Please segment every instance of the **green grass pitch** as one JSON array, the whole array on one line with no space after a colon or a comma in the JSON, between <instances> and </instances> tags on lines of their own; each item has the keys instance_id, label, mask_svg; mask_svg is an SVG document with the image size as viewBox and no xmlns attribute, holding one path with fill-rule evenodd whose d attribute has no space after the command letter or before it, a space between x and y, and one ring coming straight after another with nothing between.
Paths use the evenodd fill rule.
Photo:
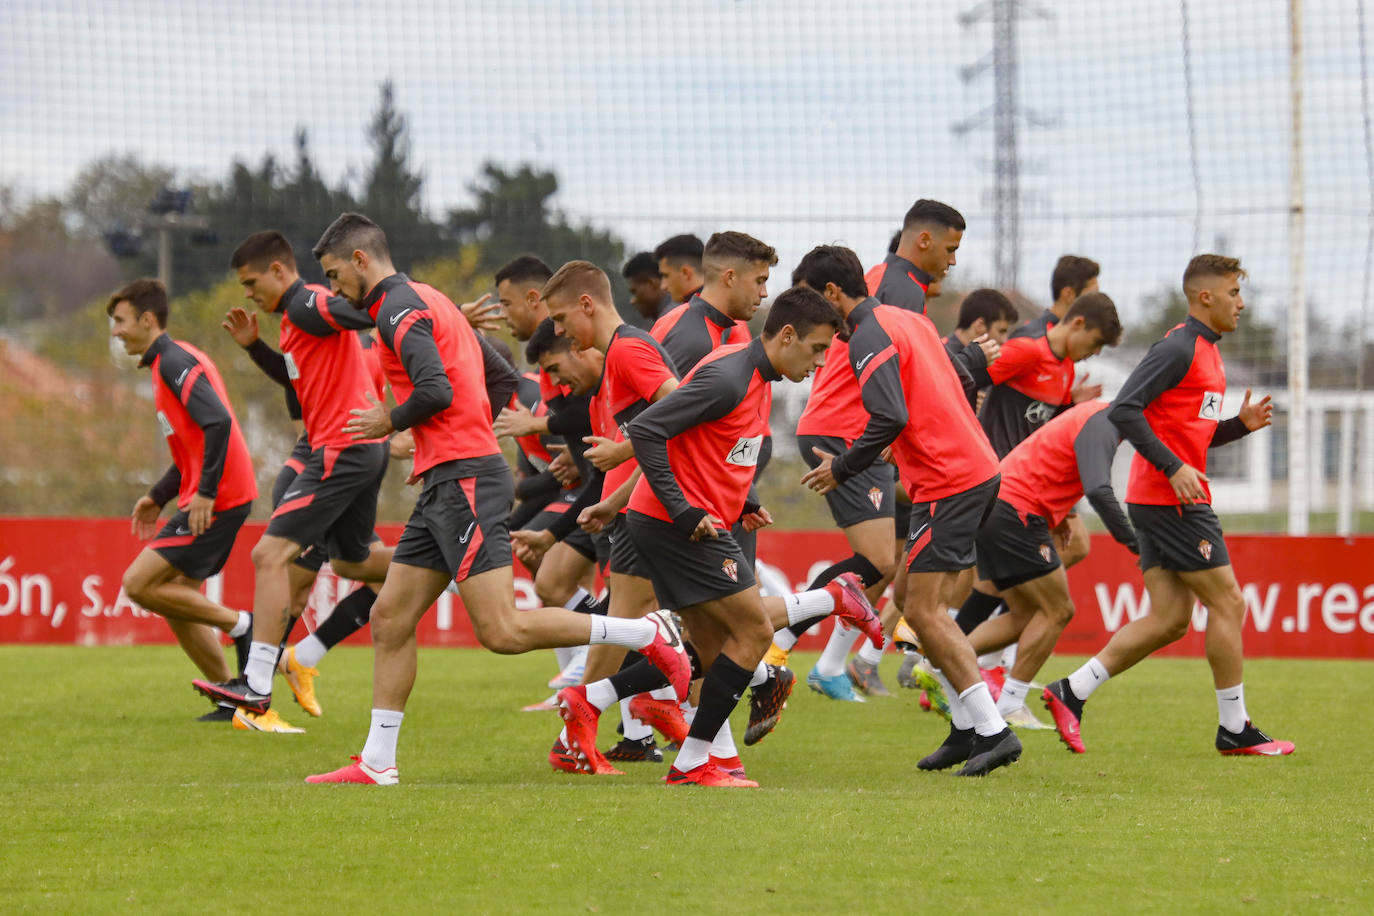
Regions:
<instances>
[{"instance_id":1,"label":"green grass pitch","mask_svg":"<svg viewBox=\"0 0 1374 916\"><path fill-rule=\"evenodd\" d=\"M318 685L325 716L312 721L278 681L279 709L304 735L249 734L192 720L208 707L188 686L193 670L175 648L3 647L0 652L5 688L0 853L0 909L7 911L238 913L444 912L473 913L710 913L1369 912L1374 906L1373 666L1366 662L1250 661L1246 702L1262 728L1298 744L1290 758L1222 758L1213 751L1216 700L1202 660L1149 660L1093 697L1085 721L1086 756L1070 755L1051 732L1025 733L1022 761L979 781L918 772L915 761L943 740L944 722L918 709L912 693L860 705L829 702L799 685L776 732L742 755L759 791L668 789L658 782L667 766L628 765L624 778L595 778L552 772L545 757L559 726L554 713L521 713L553 672L552 652L504 659L480 651L426 650L400 741L400 787L305 786L303 776L341 765L361 747L368 721L371 652L345 647L326 658ZM1080 661L1055 657L1042 677L1060 677ZM894 689L897 658L889 656L881 670ZM603 746L613 742L614 715L603 717ZM813 659L799 654L792 663L803 678Z\"/></svg>"}]
</instances>

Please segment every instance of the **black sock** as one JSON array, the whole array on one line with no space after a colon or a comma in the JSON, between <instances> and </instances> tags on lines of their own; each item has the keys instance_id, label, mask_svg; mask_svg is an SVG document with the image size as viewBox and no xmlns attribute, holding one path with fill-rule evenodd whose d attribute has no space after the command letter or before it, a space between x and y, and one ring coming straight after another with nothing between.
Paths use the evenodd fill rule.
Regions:
<instances>
[{"instance_id":1,"label":"black sock","mask_svg":"<svg viewBox=\"0 0 1374 916\"><path fill-rule=\"evenodd\" d=\"M821 571L808 586L807 590L819 589L846 572L854 572L860 579L865 587L869 587L882 580L882 574L871 561L861 555L855 554ZM824 615L793 624L786 628L799 639L815 624L829 615Z\"/></svg>"},{"instance_id":2,"label":"black sock","mask_svg":"<svg viewBox=\"0 0 1374 916\"><path fill-rule=\"evenodd\" d=\"M753 676L753 670L744 668L724 654L720 654L708 670L700 691L700 699L694 719L689 730L689 737L699 739L709 743L713 741L722 726L739 702Z\"/></svg>"},{"instance_id":3,"label":"black sock","mask_svg":"<svg viewBox=\"0 0 1374 916\"><path fill-rule=\"evenodd\" d=\"M370 619L370 613L377 596L370 588L360 587L338 603L333 611L313 634L328 648L332 648L367 624Z\"/></svg>"},{"instance_id":4,"label":"black sock","mask_svg":"<svg viewBox=\"0 0 1374 916\"><path fill-rule=\"evenodd\" d=\"M610 597L609 590L600 601L596 601L589 613L603 616L607 616L609 609Z\"/></svg>"},{"instance_id":5,"label":"black sock","mask_svg":"<svg viewBox=\"0 0 1374 916\"><path fill-rule=\"evenodd\" d=\"M961 631L966 635L970 633L979 625L990 618L1001 604L1003 599L995 595L989 595L974 589L959 610L955 620Z\"/></svg>"},{"instance_id":6,"label":"black sock","mask_svg":"<svg viewBox=\"0 0 1374 916\"><path fill-rule=\"evenodd\" d=\"M605 599L605 603L600 602L592 595L584 591L584 595L580 602L570 609L578 613L589 614L598 614L605 615L609 605L609 596Z\"/></svg>"},{"instance_id":7,"label":"black sock","mask_svg":"<svg viewBox=\"0 0 1374 916\"><path fill-rule=\"evenodd\" d=\"M662 672L637 653L630 653L627 657L627 662L632 658L636 659L635 663L625 666L609 678L609 682L613 688L618 699L624 699L664 687L669 685L669 680Z\"/></svg>"},{"instance_id":8,"label":"black sock","mask_svg":"<svg viewBox=\"0 0 1374 916\"><path fill-rule=\"evenodd\" d=\"M285 630L279 644L276 663L279 664L288 644L290 636L299 618L295 616L288 616Z\"/></svg>"}]
</instances>

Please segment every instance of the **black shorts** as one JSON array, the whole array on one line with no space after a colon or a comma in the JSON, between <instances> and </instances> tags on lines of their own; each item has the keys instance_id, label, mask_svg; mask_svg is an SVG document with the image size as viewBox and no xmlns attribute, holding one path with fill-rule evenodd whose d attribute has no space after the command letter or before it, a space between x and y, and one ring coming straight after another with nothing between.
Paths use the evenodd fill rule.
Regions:
<instances>
[{"instance_id":1,"label":"black shorts","mask_svg":"<svg viewBox=\"0 0 1374 916\"><path fill-rule=\"evenodd\" d=\"M1209 505L1203 504L1169 506L1128 504L1127 509L1132 525L1136 528L1140 549L1139 565L1142 571L1157 567L1180 572L1200 571L1230 565L1230 560L1219 521Z\"/></svg>"},{"instance_id":2,"label":"black shorts","mask_svg":"<svg viewBox=\"0 0 1374 916\"><path fill-rule=\"evenodd\" d=\"M1019 513L1017 509L1001 499L997 499L993 511L976 537L978 577L992 582L999 590L1008 589L1051 573L1062 564L1056 551L1047 520L1039 515Z\"/></svg>"},{"instance_id":3,"label":"black shorts","mask_svg":"<svg viewBox=\"0 0 1374 916\"><path fill-rule=\"evenodd\" d=\"M378 493L389 459L388 443L379 442L343 447L323 447L312 451L304 467L274 509L266 534L291 540L304 548L323 543L329 556L350 562L360 562L366 559L374 533Z\"/></svg>"},{"instance_id":4,"label":"black shorts","mask_svg":"<svg viewBox=\"0 0 1374 916\"><path fill-rule=\"evenodd\" d=\"M904 539L909 531L912 505L904 489L900 486L900 482L896 478L894 468L894 491L893 508L894 530L896 537Z\"/></svg>"},{"instance_id":5,"label":"black shorts","mask_svg":"<svg viewBox=\"0 0 1374 916\"><path fill-rule=\"evenodd\" d=\"M272 504L273 508L280 504L282 498L303 468L311 452L306 436L301 436L275 479L272 494ZM296 559L294 565L317 573L328 557L328 546L322 542L318 542L306 547Z\"/></svg>"},{"instance_id":6,"label":"black shorts","mask_svg":"<svg viewBox=\"0 0 1374 916\"><path fill-rule=\"evenodd\" d=\"M626 513L622 512L618 514L605 531L609 552L607 569L611 573L637 576L643 578L649 577L641 562L636 544L627 526Z\"/></svg>"},{"instance_id":7,"label":"black shorts","mask_svg":"<svg viewBox=\"0 0 1374 916\"><path fill-rule=\"evenodd\" d=\"M427 472L424 488L396 547L392 562L444 572L459 581L489 570L512 565L509 520L514 494L514 483L509 467L501 455L447 462Z\"/></svg>"},{"instance_id":8,"label":"black shorts","mask_svg":"<svg viewBox=\"0 0 1374 916\"><path fill-rule=\"evenodd\" d=\"M147 546L154 550L174 568L190 579L205 580L221 571L233 547L238 532L251 511L251 501L229 509L214 511L209 528L198 537L190 533L188 512L184 510L177 511Z\"/></svg>"},{"instance_id":9,"label":"black shorts","mask_svg":"<svg viewBox=\"0 0 1374 916\"><path fill-rule=\"evenodd\" d=\"M910 572L957 572L974 566L976 558L975 542L977 534L993 509L1000 484L1000 475L994 475L990 480L964 491L930 502L913 502L907 544L907 567Z\"/></svg>"},{"instance_id":10,"label":"black shorts","mask_svg":"<svg viewBox=\"0 0 1374 916\"><path fill-rule=\"evenodd\" d=\"M562 493L545 508L536 514L526 527L532 531L542 531L547 529L567 512L572 511L571 507L577 498L577 490L569 490ZM585 558L596 563L598 559L598 551L593 536L575 524L572 531L562 539L563 543L574 549Z\"/></svg>"},{"instance_id":11,"label":"black shorts","mask_svg":"<svg viewBox=\"0 0 1374 916\"><path fill-rule=\"evenodd\" d=\"M836 527L845 528L870 520L892 517L894 513L894 496L895 484L892 466L879 460L824 495ZM813 447L833 455L839 455L848 450L848 444L843 438L803 435L796 438L803 460L813 470L822 460L814 454Z\"/></svg>"},{"instance_id":12,"label":"black shorts","mask_svg":"<svg viewBox=\"0 0 1374 916\"><path fill-rule=\"evenodd\" d=\"M670 610L678 610L711 600L730 596L755 585L754 573L729 532L717 532L717 537L693 541L671 524L631 510L626 515L626 525L638 549L641 568L652 582L659 605Z\"/></svg>"}]
</instances>

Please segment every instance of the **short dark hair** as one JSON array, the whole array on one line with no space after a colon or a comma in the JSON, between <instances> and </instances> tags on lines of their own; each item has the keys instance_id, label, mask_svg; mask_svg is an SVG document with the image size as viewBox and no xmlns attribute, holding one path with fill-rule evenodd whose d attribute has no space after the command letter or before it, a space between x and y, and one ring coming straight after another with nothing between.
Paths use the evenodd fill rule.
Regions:
<instances>
[{"instance_id":1,"label":"short dark hair","mask_svg":"<svg viewBox=\"0 0 1374 916\"><path fill-rule=\"evenodd\" d=\"M651 256L657 261L667 259L671 266L680 266L685 263L689 263L700 270L704 252L704 245L698 237L692 234L682 234L668 238L655 248Z\"/></svg>"},{"instance_id":2,"label":"short dark hair","mask_svg":"<svg viewBox=\"0 0 1374 916\"><path fill-rule=\"evenodd\" d=\"M505 281L516 283L527 282L533 285L541 286L553 276L553 271L546 263L536 256L527 254L519 256L508 262L495 273L494 281L497 285Z\"/></svg>"},{"instance_id":3,"label":"short dark hair","mask_svg":"<svg viewBox=\"0 0 1374 916\"><path fill-rule=\"evenodd\" d=\"M130 283L116 292L110 297L106 310L108 316L112 316L117 305L123 301L129 302L136 316L140 316L144 313L152 313L160 329L166 327L169 310L166 288L160 280L152 278L141 278Z\"/></svg>"},{"instance_id":4,"label":"short dark hair","mask_svg":"<svg viewBox=\"0 0 1374 916\"><path fill-rule=\"evenodd\" d=\"M525 353L527 361L532 365L538 365L540 359L544 354L560 352L571 348L573 344L571 338L557 334L554 322L551 318L545 318L538 325L527 343Z\"/></svg>"},{"instance_id":5,"label":"short dark hair","mask_svg":"<svg viewBox=\"0 0 1374 916\"><path fill-rule=\"evenodd\" d=\"M829 326L833 332L838 332L843 322L841 315L823 295L808 286L793 286L778 296L771 305L763 329L763 337L770 338L775 336L786 326L791 325L799 336L806 336L819 326Z\"/></svg>"},{"instance_id":6,"label":"short dark hair","mask_svg":"<svg viewBox=\"0 0 1374 916\"><path fill-rule=\"evenodd\" d=\"M894 254L899 246L902 233L902 230L898 229L891 238L888 245L887 250L889 254Z\"/></svg>"},{"instance_id":7,"label":"short dark hair","mask_svg":"<svg viewBox=\"0 0 1374 916\"><path fill-rule=\"evenodd\" d=\"M373 257L391 260L386 235L377 224L362 214L346 212L335 219L325 231L312 250L317 260L327 253L337 258L348 259L354 250L361 250Z\"/></svg>"},{"instance_id":8,"label":"short dark hair","mask_svg":"<svg viewBox=\"0 0 1374 916\"><path fill-rule=\"evenodd\" d=\"M1240 277L1245 277L1246 273L1238 258L1215 254L1201 254L1192 258L1188 264L1183 275L1182 282L1185 291L1193 280L1205 277L1220 277L1234 274Z\"/></svg>"},{"instance_id":9,"label":"short dark hair","mask_svg":"<svg viewBox=\"0 0 1374 916\"><path fill-rule=\"evenodd\" d=\"M764 263L774 266L778 260L775 249L758 239L739 231L724 231L712 234L704 247L703 260L703 271L707 277L717 277L725 270L724 261L741 261L747 263Z\"/></svg>"},{"instance_id":10,"label":"short dark hair","mask_svg":"<svg viewBox=\"0 0 1374 916\"><path fill-rule=\"evenodd\" d=\"M1064 288L1071 288L1076 296L1081 293L1089 281L1099 275L1100 269L1098 263L1090 259L1074 255L1065 255L1060 257L1052 273L1051 287L1052 291L1051 299L1056 301Z\"/></svg>"},{"instance_id":11,"label":"short dark hair","mask_svg":"<svg viewBox=\"0 0 1374 916\"><path fill-rule=\"evenodd\" d=\"M1085 327L1098 329L1106 345L1116 347L1121 341L1123 330L1114 302L1103 292L1091 292L1077 297L1064 316L1065 323L1081 315L1084 319Z\"/></svg>"},{"instance_id":12,"label":"short dark hair","mask_svg":"<svg viewBox=\"0 0 1374 916\"><path fill-rule=\"evenodd\" d=\"M659 272L658 261L651 252L641 251L632 256L625 264L622 269L622 275L626 281L630 281L642 278L652 278L656 280L659 278Z\"/></svg>"},{"instance_id":13,"label":"short dark hair","mask_svg":"<svg viewBox=\"0 0 1374 916\"><path fill-rule=\"evenodd\" d=\"M278 262L294 271L297 266L291 245L284 235L276 230L265 230L253 234L246 238L232 254L230 265L231 269L249 266L259 270L266 269L272 262Z\"/></svg>"},{"instance_id":14,"label":"short dark hair","mask_svg":"<svg viewBox=\"0 0 1374 916\"><path fill-rule=\"evenodd\" d=\"M849 248L833 245L822 245L814 248L803 257L792 273L793 286L804 283L817 292L823 293L828 283L833 283L847 296L854 298L864 298L869 294L862 266L856 254Z\"/></svg>"},{"instance_id":15,"label":"short dark hair","mask_svg":"<svg viewBox=\"0 0 1374 916\"><path fill-rule=\"evenodd\" d=\"M1014 324L1020 315L1015 307L1005 295L997 290L989 288L979 288L966 295L960 307L956 327L961 330L971 327L977 320L982 319L987 327L1002 319Z\"/></svg>"},{"instance_id":16,"label":"short dark hair","mask_svg":"<svg viewBox=\"0 0 1374 916\"><path fill-rule=\"evenodd\" d=\"M966 228L965 220L958 210L937 200L921 199L915 202L905 215L903 223L903 231L935 226L962 231Z\"/></svg>"}]
</instances>

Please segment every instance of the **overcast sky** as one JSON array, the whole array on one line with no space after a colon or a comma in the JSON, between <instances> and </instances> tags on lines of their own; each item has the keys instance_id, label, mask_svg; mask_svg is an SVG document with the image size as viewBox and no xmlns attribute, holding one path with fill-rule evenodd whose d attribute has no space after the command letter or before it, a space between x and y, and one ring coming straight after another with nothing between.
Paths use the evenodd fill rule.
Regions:
<instances>
[{"instance_id":1,"label":"overcast sky","mask_svg":"<svg viewBox=\"0 0 1374 916\"><path fill-rule=\"evenodd\" d=\"M235 156L257 161L269 149L289 161L295 128L308 127L316 159L330 180L360 173L370 156L363 134L382 79L394 80L433 213L468 202L467 186L483 161L536 163L559 173L559 207L647 248L674 232L743 228L778 246L784 275L811 244L839 241L853 245L866 264L880 258L906 207L919 196L936 197L959 207L971 221L955 279L965 286L992 280L991 129L950 130L992 103L992 75L959 78L991 48L991 25L958 21L974 3L894 2L447 2L111 0L5 0L0 18L0 180L31 194L60 191L82 165L103 154L132 152L196 178L217 178ZM1224 242L1251 269L1251 306L1276 321L1286 308L1288 283L1288 25L1286 0L1191 0L1186 46L1182 4L1163 0L1045 0L1050 17L1028 17L1019 25L1019 100L1048 126L1022 126L1022 289L1043 302L1054 258L1070 250L1103 262L1103 286L1131 317L1143 296L1176 281L1189 255ZM1362 41L1361 0L1305 0L1308 292L1334 321L1355 321L1364 297L1371 205L1365 68L1374 62Z\"/></svg>"}]
</instances>

